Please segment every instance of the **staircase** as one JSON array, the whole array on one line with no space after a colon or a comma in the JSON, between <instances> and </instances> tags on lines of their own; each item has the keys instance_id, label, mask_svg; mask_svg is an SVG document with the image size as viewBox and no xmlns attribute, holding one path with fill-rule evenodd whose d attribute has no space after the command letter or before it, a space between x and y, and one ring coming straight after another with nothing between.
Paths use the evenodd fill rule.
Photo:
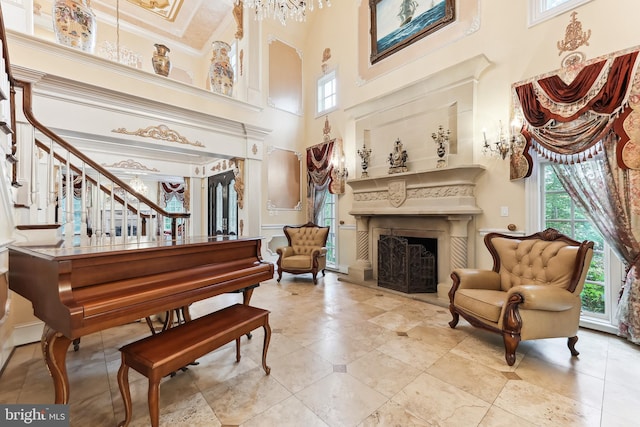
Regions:
<instances>
[{"instance_id":1,"label":"staircase","mask_svg":"<svg viewBox=\"0 0 640 427\"><path fill-rule=\"evenodd\" d=\"M64 241L75 244L90 245L112 244L132 240L178 239L189 234L189 213L170 213L117 177L38 121L32 111L33 100L32 83L12 78L3 20L0 37L4 61L3 78L0 84L0 129L5 136L3 148L6 152L2 164L3 180L1 193L4 212L13 230L4 231L12 233L10 239L22 244L48 244L57 245ZM170 218L171 228L170 235L164 235L163 224L166 218ZM16 97L21 97L22 111L16 111Z\"/></svg>"},{"instance_id":2,"label":"staircase","mask_svg":"<svg viewBox=\"0 0 640 427\"><path fill-rule=\"evenodd\" d=\"M9 291L8 245L110 245L133 241L165 240L178 240L190 234L190 214L168 212L112 173L38 121L32 112L33 100L32 83L15 78L12 74L3 13L0 5L0 275L0 373L15 346L39 340L43 324L32 315L33 310L29 301ZM169 234L164 231L164 222L168 219L171 225Z\"/></svg>"}]
</instances>

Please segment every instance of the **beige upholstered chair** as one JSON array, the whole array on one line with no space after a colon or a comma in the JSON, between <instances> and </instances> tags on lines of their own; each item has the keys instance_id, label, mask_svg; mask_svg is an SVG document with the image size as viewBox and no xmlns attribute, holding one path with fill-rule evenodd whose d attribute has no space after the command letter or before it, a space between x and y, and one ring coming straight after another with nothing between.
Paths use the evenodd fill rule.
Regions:
<instances>
[{"instance_id":1,"label":"beige upholstered chair","mask_svg":"<svg viewBox=\"0 0 640 427\"><path fill-rule=\"evenodd\" d=\"M321 270L324 276L326 265L326 258L327 248L325 247L329 231L329 227L322 227L310 222L301 226L286 226L282 229L288 241L288 246L276 249L279 256L277 263L278 269L278 282L280 282L283 272L295 274L308 273L312 273L313 283L317 284L317 273Z\"/></svg>"},{"instance_id":2,"label":"beige upholstered chair","mask_svg":"<svg viewBox=\"0 0 640 427\"><path fill-rule=\"evenodd\" d=\"M453 286L449 292L450 308L453 319L449 324L452 328L456 327L460 315L473 325L503 335L506 361L510 366L514 364L516 350L520 341L544 338L568 337L568 346L573 356L580 354L575 350L581 305L580 296L592 256L594 243L589 241L577 242L550 228L544 231L523 237L515 237L494 233L486 234L484 241L493 258L493 270L457 269L452 271Z\"/></svg>"}]
</instances>

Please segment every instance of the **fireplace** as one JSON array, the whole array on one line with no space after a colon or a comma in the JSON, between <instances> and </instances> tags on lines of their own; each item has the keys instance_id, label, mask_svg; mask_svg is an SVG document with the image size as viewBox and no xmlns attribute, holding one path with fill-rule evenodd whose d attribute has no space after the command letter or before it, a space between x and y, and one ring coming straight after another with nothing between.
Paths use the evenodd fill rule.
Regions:
<instances>
[{"instance_id":1,"label":"fireplace","mask_svg":"<svg viewBox=\"0 0 640 427\"><path fill-rule=\"evenodd\" d=\"M357 245L357 261L349 267L349 279L357 283L365 283L373 281L380 286L405 292L427 293L436 292L438 298L446 296L450 283L449 276L452 269L468 267L468 259L473 259L474 235L469 233L469 227L474 228L473 217L483 212L476 206L474 192L475 180L485 168L478 165L467 165L440 169L358 179L347 181L353 190L354 198L350 213L356 217ZM392 283L384 276L389 273L388 256L379 252L386 244L378 244L385 236L406 239L409 246L418 244L434 256L433 283L415 285L413 280L400 284ZM422 256L423 249L417 248L418 253ZM393 269L391 275L401 275ZM419 290L412 286L422 286ZM415 273L409 271L407 275Z\"/></svg>"},{"instance_id":2,"label":"fireplace","mask_svg":"<svg viewBox=\"0 0 640 427\"><path fill-rule=\"evenodd\" d=\"M437 293L437 239L428 239L387 235L381 235L378 241L378 286L406 293Z\"/></svg>"},{"instance_id":3,"label":"fireplace","mask_svg":"<svg viewBox=\"0 0 640 427\"><path fill-rule=\"evenodd\" d=\"M370 149L374 155L369 159L367 175L351 178L347 182L353 193L352 204L349 213L356 219L356 259L348 266L349 281L376 286L381 269L378 256L378 242L381 235L437 239L436 258L437 294L425 296L443 299L451 285L450 273L453 269L469 267L469 260L473 264L476 241L476 218L483 211L476 205L475 183L486 167L473 163L478 144L473 142L478 114L475 110L477 83L482 72L491 64L483 54L453 65L389 93L368 99L345 110L355 121L355 146ZM429 136L441 125L451 131L447 167L440 166L435 145ZM399 138L408 154L407 173L389 173L389 161L386 155Z\"/></svg>"}]
</instances>

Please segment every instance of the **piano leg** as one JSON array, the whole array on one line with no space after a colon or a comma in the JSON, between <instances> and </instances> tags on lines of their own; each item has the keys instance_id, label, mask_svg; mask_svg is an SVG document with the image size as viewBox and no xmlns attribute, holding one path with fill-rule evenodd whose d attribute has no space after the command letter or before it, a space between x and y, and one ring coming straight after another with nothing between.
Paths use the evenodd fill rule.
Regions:
<instances>
[{"instance_id":1,"label":"piano leg","mask_svg":"<svg viewBox=\"0 0 640 427\"><path fill-rule=\"evenodd\" d=\"M249 305L250 300L254 289L257 285L249 287L243 289L243 304L245 305Z\"/></svg>"},{"instance_id":2,"label":"piano leg","mask_svg":"<svg viewBox=\"0 0 640 427\"><path fill-rule=\"evenodd\" d=\"M69 382L66 367L66 355L72 340L68 338L61 333L45 325L43 332L41 343L44 357L47 366L54 383L55 395L55 404L67 404L69 400Z\"/></svg>"}]
</instances>

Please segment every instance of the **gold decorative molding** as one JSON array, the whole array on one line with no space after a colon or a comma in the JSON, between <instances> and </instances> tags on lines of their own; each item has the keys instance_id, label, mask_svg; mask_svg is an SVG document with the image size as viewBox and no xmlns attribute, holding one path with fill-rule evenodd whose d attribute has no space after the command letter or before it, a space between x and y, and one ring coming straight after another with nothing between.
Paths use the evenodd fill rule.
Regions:
<instances>
[{"instance_id":1,"label":"gold decorative molding","mask_svg":"<svg viewBox=\"0 0 640 427\"><path fill-rule=\"evenodd\" d=\"M181 135L176 131L163 124L156 126L152 126L142 129L142 128L135 131L129 131L124 128L113 129L112 132L151 138L153 139L191 145L199 147L204 147L204 144L198 141L193 142L188 140L187 138Z\"/></svg>"},{"instance_id":2,"label":"gold decorative molding","mask_svg":"<svg viewBox=\"0 0 640 427\"><path fill-rule=\"evenodd\" d=\"M138 170L155 172L159 172L159 170L155 168L150 168L132 159L124 160L108 165L103 163L102 166L108 168L117 168L134 170Z\"/></svg>"},{"instance_id":3,"label":"gold decorative molding","mask_svg":"<svg viewBox=\"0 0 640 427\"><path fill-rule=\"evenodd\" d=\"M235 178L234 189L237 194L237 201L239 210L244 208L244 191L245 187L244 182L244 159L239 159L237 158L232 160L235 164L234 173Z\"/></svg>"},{"instance_id":4,"label":"gold decorative molding","mask_svg":"<svg viewBox=\"0 0 640 427\"><path fill-rule=\"evenodd\" d=\"M571 15L571 21L567 26L565 32L565 39L557 42L557 46L560 55L564 52L574 51L580 47L589 45L588 41L591 35L591 29L584 32L582 30L582 23L576 19L577 13L574 11Z\"/></svg>"},{"instance_id":5,"label":"gold decorative molding","mask_svg":"<svg viewBox=\"0 0 640 427\"><path fill-rule=\"evenodd\" d=\"M242 0L237 0L233 8L233 15L235 19L237 28L235 35L236 40L241 40L243 37L243 14L244 6Z\"/></svg>"},{"instance_id":6,"label":"gold decorative molding","mask_svg":"<svg viewBox=\"0 0 640 427\"><path fill-rule=\"evenodd\" d=\"M231 166L231 161L229 161L229 165L227 165L227 160L225 159L223 160L218 162L213 166L212 166L210 170L214 172L218 172L228 170Z\"/></svg>"},{"instance_id":7,"label":"gold decorative molding","mask_svg":"<svg viewBox=\"0 0 640 427\"><path fill-rule=\"evenodd\" d=\"M182 5L183 0L127 0L130 2L161 17L170 22L174 21Z\"/></svg>"}]
</instances>

